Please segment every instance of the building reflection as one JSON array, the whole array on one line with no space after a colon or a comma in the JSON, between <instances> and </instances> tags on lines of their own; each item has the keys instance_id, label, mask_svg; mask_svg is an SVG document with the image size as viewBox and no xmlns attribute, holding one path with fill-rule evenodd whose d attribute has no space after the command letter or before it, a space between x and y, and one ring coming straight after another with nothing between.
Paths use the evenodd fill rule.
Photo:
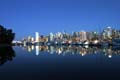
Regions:
<instances>
[{"instance_id":1,"label":"building reflection","mask_svg":"<svg viewBox=\"0 0 120 80\"><path fill-rule=\"evenodd\" d=\"M39 46L35 46L36 51L36 55L39 55L39 48L40 50Z\"/></svg>"},{"instance_id":2,"label":"building reflection","mask_svg":"<svg viewBox=\"0 0 120 80\"><path fill-rule=\"evenodd\" d=\"M0 46L0 65L2 65L6 62L8 61L12 61L15 56L15 52L11 46Z\"/></svg>"},{"instance_id":3,"label":"building reflection","mask_svg":"<svg viewBox=\"0 0 120 80\"><path fill-rule=\"evenodd\" d=\"M82 56L84 56L90 54L94 54L101 53L105 55L106 57L107 55L109 59L110 57L111 59L112 55L119 55L120 53L120 46L106 47L99 47L91 46L93 47L86 46L82 47L84 46L35 46L31 45L33 46L25 46L24 48L29 52L30 52L34 50L36 51L36 55L39 55L40 52L49 52L51 54L55 54L62 55L71 54L75 55L78 54Z\"/></svg>"}]
</instances>

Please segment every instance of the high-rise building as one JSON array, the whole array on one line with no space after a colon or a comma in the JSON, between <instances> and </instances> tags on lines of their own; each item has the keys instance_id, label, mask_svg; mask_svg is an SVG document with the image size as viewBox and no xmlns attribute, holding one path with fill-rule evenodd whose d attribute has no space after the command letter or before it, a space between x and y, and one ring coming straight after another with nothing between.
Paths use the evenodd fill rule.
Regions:
<instances>
[{"instance_id":1,"label":"high-rise building","mask_svg":"<svg viewBox=\"0 0 120 80\"><path fill-rule=\"evenodd\" d=\"M39 32L36 32L35 34L36 40L35 38L35 42L39 42Z\"/></svg>"},{"instance_id":2,"label":"high-rise building","mask_svg":"<svg viewBox=\"0 0 120 80\"><path fill-rule=\"evenodd\" d=\"M49 41L52 42L54 38L54 34L52 33L50 33L49 37Z\"/></svg>"},{"instance_id":3,"label":"high-rise building","mask_svg":"<svg viewBox=\"0 0 120 80\"><path fill-rule=\"evenodd\" d=\"M32 36L31 41L34 42L34 37L33 38Z\"/></svg>"},{"instance_id":4,"label":"high-rise building","mask_svg":"<svg viewBox=\"0 0 120 80\"><path fill-rule=\"evenodd\" d=\"M28 35L28 40L26 41L31 42L31 38L33 37L29 36Z\"/></svg>"},{"instance_id":5,"label":"high-rise building","mask_svg":"<svg viewBox=\"0 0 120 80\"><path fill-rule=\"evenodd\" d=\"M106 31L107 35L108 38L111 39L112 32L112 28L111 27L107 27Z\"/></svg>"},{"instance_id":6,"label":"high-rise building","mask_svg":"<svg viewBox=\"0 0 120 80\"><path fill-rule=\"evenodd\" d=\"M85 31L81 31L80 34L80 40L83 41L87 40L87 36Z\"/></svg>"},{"instance_id":7,"label":"high-rise building","mask_svg":"<svg viewBox=\"0 0 120 80\"><path fill-rule=\"evenodd\" d=\"M112 39L112 28L111 27L107 27L106 30L105 28L102 34L103 35L103 39Z\"/></svg>"}]
</instances>

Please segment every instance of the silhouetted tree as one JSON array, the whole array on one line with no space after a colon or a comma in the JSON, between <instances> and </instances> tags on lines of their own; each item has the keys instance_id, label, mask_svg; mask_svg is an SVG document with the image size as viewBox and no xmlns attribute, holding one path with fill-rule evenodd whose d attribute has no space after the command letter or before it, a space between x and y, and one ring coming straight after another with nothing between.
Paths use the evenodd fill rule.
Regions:
<instances>
[{"instance_id":1,"label":"silhouetted tree","mask_svg":"<svg viewBox=\"0 0 120 80\"><path fill-rule=\"evenodd\" d=\"M0 26L0 44L11 44L13 40L15 37L15 33L12 32L12 29L8 29L8 30L1 25Z\"/></svg>"}]
</instances>

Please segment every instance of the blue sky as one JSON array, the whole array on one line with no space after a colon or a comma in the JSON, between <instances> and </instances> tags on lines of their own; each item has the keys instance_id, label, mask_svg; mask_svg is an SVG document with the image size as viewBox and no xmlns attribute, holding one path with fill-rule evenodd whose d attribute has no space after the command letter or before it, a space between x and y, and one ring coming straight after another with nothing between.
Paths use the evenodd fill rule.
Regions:
<instances>
[{"instance_id":1,"label":"blue sky","mask_svg":"<svg viewBox=\"0 0 120 80\"><path fill-rule=\"evenodd\" d=\"M36 31L40 32L41 34L46 35L50 33L51 32L55 33L56 32L65 30L66 32L79 31L83 30L90 31L99 31L99 29L102 29L106 27L107 26L111 26L115 28L120 29L120 0L0 0L0 24L6 27L7 28L11 28L16 34L16 39L20 39L29 35L31 35L33 36Z\"/></svg>"}]
</instances>

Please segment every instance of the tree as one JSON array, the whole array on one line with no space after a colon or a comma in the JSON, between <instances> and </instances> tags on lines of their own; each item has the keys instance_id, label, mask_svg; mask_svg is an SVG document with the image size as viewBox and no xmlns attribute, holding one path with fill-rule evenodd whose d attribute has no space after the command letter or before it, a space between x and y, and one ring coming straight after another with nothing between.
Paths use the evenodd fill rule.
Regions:
<instances>
[{"instance_id":1,"label":"tree","mask_svg":"<svg viewBox=\"0 0 120 80\"><path fill-rule=\"evenodd\" d=\"M0 44L11 44L13 39L15 38L15 33L12 32L12 29L8 29L4 28L1 24L0 27Z\"/></svg>"}]
</instances>

